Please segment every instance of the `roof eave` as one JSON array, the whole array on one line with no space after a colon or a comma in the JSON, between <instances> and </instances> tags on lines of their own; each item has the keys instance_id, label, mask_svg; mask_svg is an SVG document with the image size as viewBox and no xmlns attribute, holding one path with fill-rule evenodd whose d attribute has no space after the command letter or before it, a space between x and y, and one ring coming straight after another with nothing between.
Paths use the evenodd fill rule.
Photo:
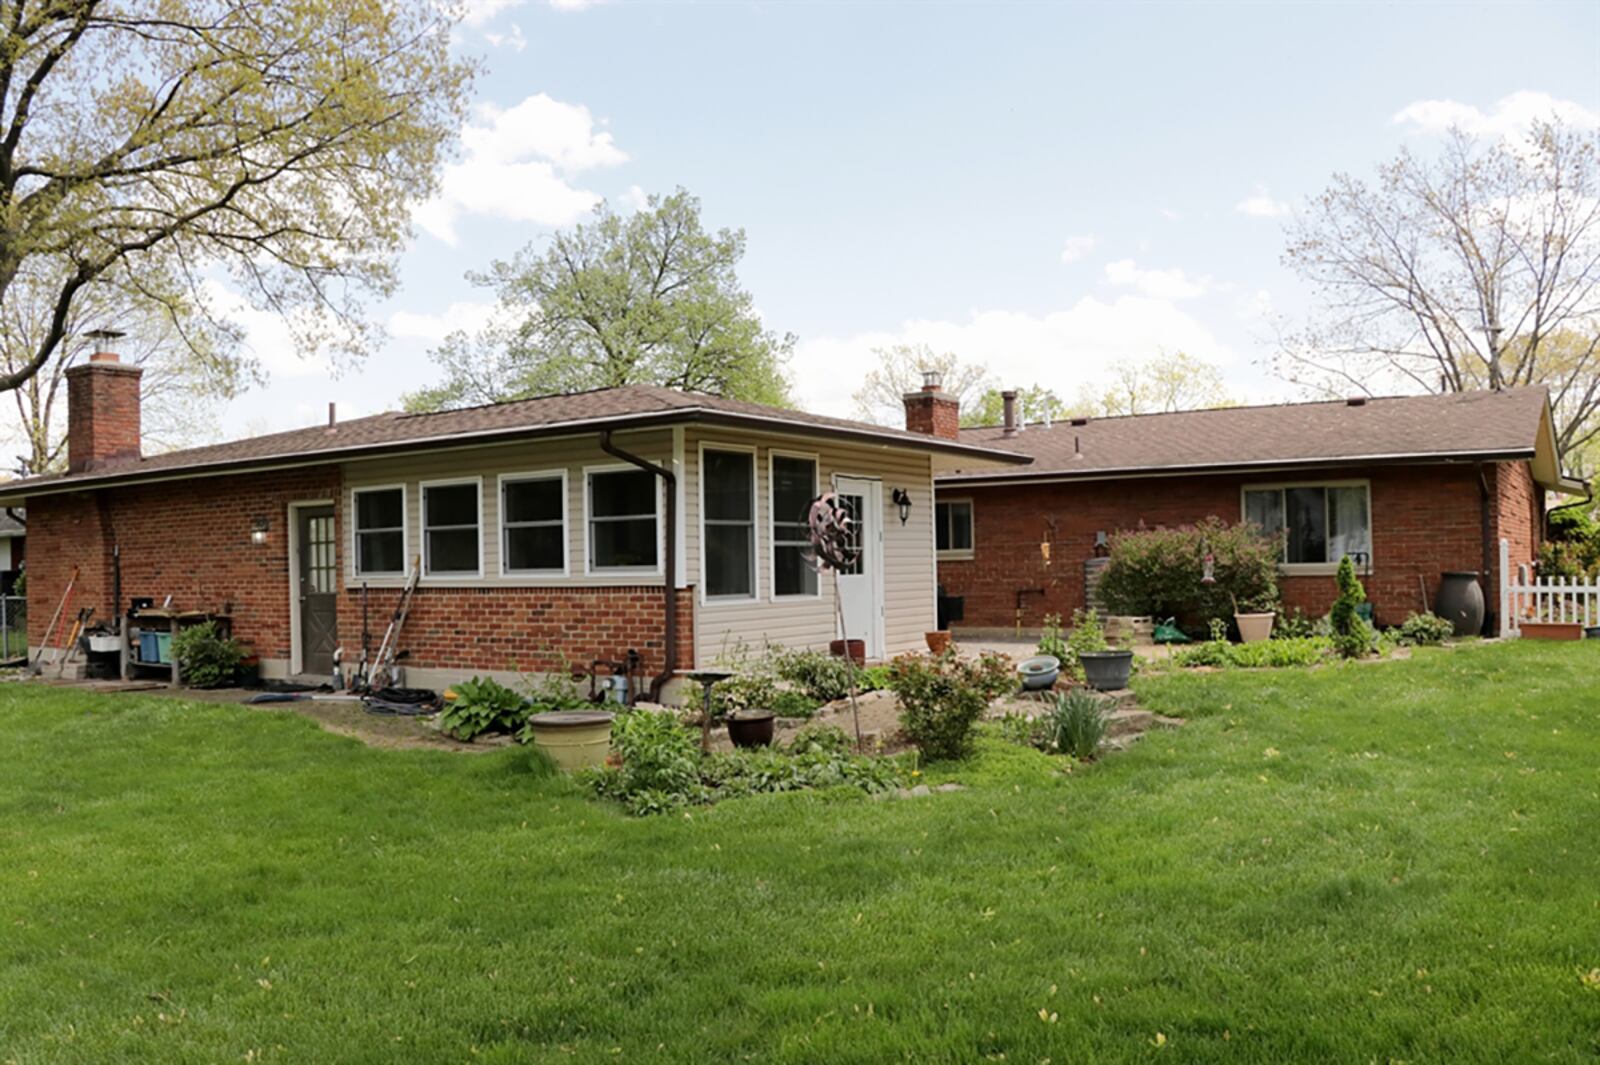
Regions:
<instances>
[{"instance_id":1,"label":"roof eave","mask_svg":"<svg viewBox=\"0 0 1600 1065\"><path fill-rule=\"evenodd\" d=\"M1531 459L1536 451L1532 448L1489 452L1473 451L1327 457L1310 459L1276 459L1242 462L1162 466L1118 467L1072 472L1057 469L949 474L938 476L935 483L957 485L1023 482L1029 483L1082 481L1167 476L1212 475L1295 468L1325 468L1364 465L1405 465L1484 461L1518 461Z\"/></svg>"}]
</instances>

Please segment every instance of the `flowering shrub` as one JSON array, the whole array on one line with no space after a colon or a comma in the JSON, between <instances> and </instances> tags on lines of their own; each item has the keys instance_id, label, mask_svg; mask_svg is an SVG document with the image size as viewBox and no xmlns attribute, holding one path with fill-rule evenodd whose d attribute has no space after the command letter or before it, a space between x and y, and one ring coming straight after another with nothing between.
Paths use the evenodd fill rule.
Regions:
<instances>
[{"instance_id":1,"label":"flowering shrub","mask_svg":"<svg viewBox=\"0 0 1600 1065\"><path fill-rule=\"evenodd\" d=\"M902 728L929 759L951 759L963 757L970 752L974 726L993 699L1016 688L1017 682L1010 657L989 651L976 658L963 658L951 650L938 656L902 655L892 661L888 685L900 700Z\"/></svg>"},{"instance_id":2,"label":"flowering shrub","mask_svg":"<svg viewBox=\"0 0 1600 1065\"><path fill-rule=\"evenodd\" d=\"M1192 626L1214 617L1232 617L1235 601L1242 609L1271 608L1278 598L1276 580L1281 544L1252 524L1230 525L1214 516L1194 526L1118 533L1112 539L1111 551L1098 591L1111 613L1127 615L1175 616L1184 626ZM1206 553L1212 554L1214 583L1203 584Z\"/></svg>"}]
</instances>

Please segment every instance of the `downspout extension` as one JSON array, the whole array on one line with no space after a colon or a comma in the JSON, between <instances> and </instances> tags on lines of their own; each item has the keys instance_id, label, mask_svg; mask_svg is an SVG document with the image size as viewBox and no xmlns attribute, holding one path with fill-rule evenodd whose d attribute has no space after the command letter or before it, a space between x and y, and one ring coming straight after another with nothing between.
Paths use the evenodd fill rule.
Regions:
<instances>
[{"instance_id":1,"label":"downspout extension","mask_svg":"<svg viewBox=\"0 0 1600 1065\"><path fill-rule=\"evenodd\" d=\"M664 482L666 491L665 516L664 615L665 641L663 670L652 678L649 693L650 702L658 701L661 690L677 670L676 654L678 627L676 554L677 542L676 517L676 474L671 470L624 450L613 443L611 430L607 429L600 432L600 447L603 452L658 477Z\"/></svg>"}]
</instances>

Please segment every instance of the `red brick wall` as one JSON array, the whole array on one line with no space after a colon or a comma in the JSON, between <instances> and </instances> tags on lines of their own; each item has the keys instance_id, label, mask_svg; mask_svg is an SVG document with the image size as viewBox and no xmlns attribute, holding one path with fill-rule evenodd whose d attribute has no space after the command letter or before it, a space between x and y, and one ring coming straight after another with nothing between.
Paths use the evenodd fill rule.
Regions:
<instances>
[{"instance_id":1,"label":"red brick wall","mask_svg":"<svg viewBox=\"0 0 1600 1065\"><path fill-rule=\"evenodd\" d=\"M940 560L939 579L948 594L966 597L964 626L1012 626L1016 620L1017 589L1045 589L1023 597L1022 625L1036 628L1046 613L1070 614L1084 605L1083 561L1092 556L1095 532L1192 523L1214 515L1232 523L1241 520L1241 487L1247 483L1271 483L1294 479L1276 475L1153 478L1051 485L940 488L941 499L972 498L975 556L971 561ZM1421 606L1420 575L1431 606L1443 570L1483 570L1480 481L1473 465L1320 470L1305 480L1369 479L1371 484L1374 567L1364 582L1380 623L1396 624ZM1539 506L1525 462L1489 468L1496 526L1520 530L1511 536L1513 565L1536 554ZM1280 576L1284 604L1316 617L1325 614L1335 595L1333 576ZM1499 588L1493 574L1484 584L1486 604L1496 610ZM1051 565L1041 565L1040 542L1051 542Z\"/></svg>"},{"instance_id":2,"label":"red brick wall","mask_svg":"<svg viewBox=\"0 0 1600 1065\"><path fill-rule=\"evenodd\" d=\"M141 369L106 360L104 356L95 355L91 361L71 368L66 373L68 384L68 464L70 472L78 472L101 460L137 456L141 447L140 385Z\"/></svg>"},{"instance_id":3,"label":"red brick wall","mask_svg":"<svg viewBox=\"0 0 1600 1065\"><path fill-rule=\"evenodd\" d=\"M1494 564L1498 565L1498 540L1503 537L1509 541L1509 553L1513 576L1519 562L1526 562L1536 558L1543 535L1543 491L1533 482L1530 465L1526 463L1504 463L1496 465L1491 483L1496 505L1491 514L1492 537L1495 544ZM1498 582L1489 586L1495 590L1490 609L1498 610Z\"/></svg>"},{"instance_id":4,"label":"red brick wall","mask_svg":"<svg viewBox=\"0 0 1600 1065\"><path fill-rule=\"evenodd\" d=\"M943 392L922 391L904 396L905 417L907 430L954 440L959 439L960 405L957 399Z\"/></svg>"},{"instance_id":5,"label":"red brick wall","mask_svg":"<svg viewBox=\"0 0 1600 1065\"><path fill-rule=\"evenodd\" d=\"M287 516L290 502L341 498L341 479L337 466L226 478L195 480L31 499L28 508L32 559L28 579L30 644L39 644L74 564L81 567L72 608L95 606L97 620L113 617L111 544L122 545L122 600L149 595L159 603L169 594L178 608L218 610L231 605L234 633L263 658L289 660L292 652ZM650 673L664 663L664 598L661 587L439 588L424 585L416 594L401 645L412 652L406 663L420 668L543 671L559 668L562 658L583 667L596 658L620 660L629 648L639 650ZM338 606L339 638L352 665L362 647L359 588L341 588ZM693 589L679 590L678 667L693 666ZM390 588L370 592L369 613L376 650L399 593ZM268 544L256 545L249 540L253 518L269 518ZM347 542L342 530L342 507L334 507L341 567Z\"/></svg>"},{"instance_id":6,"label":"red brick wall","mask_svg":"<svg viewBox=\"0 0 1600 1065\"><path fill-rule=\"evenodd\" d=\"M664 595L661 587L550 587L436 588L424 586L415 594L400 644L411 653L403 664L416 668L541 672L556 672L568 666L587 668L593 659L622 660L630 647L642 655L644 672L654 675L664 664ZM350 663L360 654L362 625L359 588L339 597L339 633ZM678 590L678 669L693 666L693 589ZM398 589L369 591L370 639L375 652L399 597Z\"/></svg>"}]
</instances>

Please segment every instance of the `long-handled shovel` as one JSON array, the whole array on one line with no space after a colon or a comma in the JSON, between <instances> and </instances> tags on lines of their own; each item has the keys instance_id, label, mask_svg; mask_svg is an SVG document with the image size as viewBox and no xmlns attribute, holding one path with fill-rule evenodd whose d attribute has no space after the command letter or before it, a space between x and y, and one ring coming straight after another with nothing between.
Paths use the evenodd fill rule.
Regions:
<instances>
[{"instance_id":1,"label":"long-handled shovel","mask_svg":"<svg viewBox=\"0 0 1600 1065\"><path fill-rule=\"evenodd\" d=\"M79 572L79 568L75 566L49 625L46 630L37 653L30 667L30 673L36 676L42 673L42 662L45 651L50 646L50 639L70 602Z\"/></svg>"}]
</instances>

